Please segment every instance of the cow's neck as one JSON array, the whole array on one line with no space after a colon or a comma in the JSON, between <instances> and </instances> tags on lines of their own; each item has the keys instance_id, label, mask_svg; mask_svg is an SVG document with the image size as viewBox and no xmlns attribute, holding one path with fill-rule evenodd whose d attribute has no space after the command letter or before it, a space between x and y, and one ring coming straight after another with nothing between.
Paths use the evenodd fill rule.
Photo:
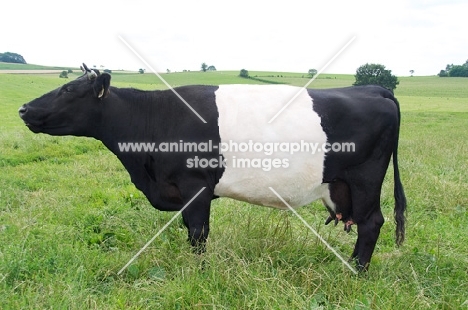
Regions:
<instances>
[{"instance_id":1,"label":"cow's neck","mask_svg":"<svg viewBox=\"0 0 468 310\"><path fill-rule=\"evenodd\" d=\"M145 92L128 89L124 92L134 92L131 96L123 94L123 90L112 88L110 94L103 102L104 106L100 127L98 131L98 136L94 137L100 140L114 153L119 156L120 151L119 147L119 143L129 143L156 142L161 139L161 134L155 130L155 126L158 122L157 111L157 106L154 99L154 92Z\"/></svg>"}]
</instances>

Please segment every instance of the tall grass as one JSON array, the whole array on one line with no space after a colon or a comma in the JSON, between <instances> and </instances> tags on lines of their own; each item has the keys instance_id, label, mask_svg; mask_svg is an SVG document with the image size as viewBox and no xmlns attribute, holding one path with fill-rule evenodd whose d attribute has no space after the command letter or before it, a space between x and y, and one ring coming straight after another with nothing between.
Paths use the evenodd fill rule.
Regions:
<instances>
[{"instance_id":1,"label":"tall grass","mask_svg":"<svg viewBox=\"0 0 468 310\"><path fill-rule=\"evenodd\" d=\"M1 90L0 95L0 252L0 308L5 309L390 309L468 309L468 237L466 226L468 203L468 105L467 80L430 77L402 78L396 92L402 106L402 125L400 143L400 169L408 200L407 240L403 247L397 249L394 244L393 199L391 168L383 187L382 208L386 218L369 273L355 277L308 230L293 214L226 199L214 200L212 209L210 237L207 252L201 256L193 255L186 241L186 231L180 220L175 221L120 277L117 272L174 214L154 210L130 181L127 173L115 157L97 141L83 138L34 135L23 125L16 112L20 105L64 83L57 75L0 75ZM341 227L323 226L327 213L319 202L297 210L329 243L345 256L351 253L356 237L355 233L346 234ZM170 73L164 76L171 84L188 84L242 83L236 72L195 73ZM130 86L147 89L163 87L154 75L113 74L112 84L124 87ZM311 86L329 87L351 85L352 77L338 75L316 80ZM304 85L308 79L301 76L289 77L285 72L282 77L267 77L295 85Z\"/></svg>"}]
</instances>

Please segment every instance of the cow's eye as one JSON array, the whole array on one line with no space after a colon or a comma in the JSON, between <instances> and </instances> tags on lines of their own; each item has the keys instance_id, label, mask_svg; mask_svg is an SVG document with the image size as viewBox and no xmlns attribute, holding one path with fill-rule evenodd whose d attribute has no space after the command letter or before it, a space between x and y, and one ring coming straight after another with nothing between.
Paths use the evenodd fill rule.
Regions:
<instances>
[{"instance_id":1,"label":"cow's eye","mask_svg":"<svg viewBox=\"0 0 468 310\"><path fill-rule=\"evenodd\" d=\"M67 86L66 88L65 86L65 92L72 92L72 87L71 86Z\"/></svg>"}]
</instances>

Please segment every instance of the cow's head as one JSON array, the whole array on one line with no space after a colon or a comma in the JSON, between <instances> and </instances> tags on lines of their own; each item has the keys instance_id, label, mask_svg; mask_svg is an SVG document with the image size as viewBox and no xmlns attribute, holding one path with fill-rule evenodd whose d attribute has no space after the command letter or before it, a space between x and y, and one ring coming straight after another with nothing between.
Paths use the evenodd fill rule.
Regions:
<instances>
[{"instance_id":1,"label":"cow's head","mask_svg":"<svg viewBox=\"0 0 468 310\"><path fill-rule=\"evenodd\" d=\"M44 133L55 135L94 136L96 128L102 115L103 107L102 99L108 96L111 76L106 73L100 74L99 70L90 70L84 63L82 69L84 74L78 78L20 107L19 111L19 115L23 120L28 128L35 133Z\"/></svg>"}]
</instances>

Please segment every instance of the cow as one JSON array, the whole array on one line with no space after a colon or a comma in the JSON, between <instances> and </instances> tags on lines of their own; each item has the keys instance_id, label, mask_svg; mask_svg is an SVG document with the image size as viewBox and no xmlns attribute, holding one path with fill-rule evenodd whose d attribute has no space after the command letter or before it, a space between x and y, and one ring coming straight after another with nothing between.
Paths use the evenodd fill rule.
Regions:
<instances>
[{"instance_id":1,"label":"cow","mask_svg":"<svg viewBox=\"0 0 468 310\"><path fill-rule=\"evenodd\" d=\"M66 135L91 137L101 141L123 164L136 188L143 192L153 207L162 211L182 211L183 221L188 230L188 238L195 252L203 253L209 232L210 205L213 198L226 197L258 205L282 209L301 207L319 199L323 201L330 215L325 223L343 221L347 232L354 223L357 227L357 239L350 260L354 261L359 270L367 271L384 220L380 205L381 188L391 158L393 157L396 236L397 246L404 242L406 200L400 177L397 157L400 123L400 106L392 92L379 86L361 86L321 90L282 85L192 85L163 90L146 91L130 88L118 88L110 85L111 75L90 69L83 64L84 75L20 107L19 115L31 132L60 136ZM128 149L129 143L144 143L161 147L150 149ZM353 149L344 151L335 147L346 144L352 145ZM323 146L312 151L312 145Z\"/></svg>"}]
</instances>

